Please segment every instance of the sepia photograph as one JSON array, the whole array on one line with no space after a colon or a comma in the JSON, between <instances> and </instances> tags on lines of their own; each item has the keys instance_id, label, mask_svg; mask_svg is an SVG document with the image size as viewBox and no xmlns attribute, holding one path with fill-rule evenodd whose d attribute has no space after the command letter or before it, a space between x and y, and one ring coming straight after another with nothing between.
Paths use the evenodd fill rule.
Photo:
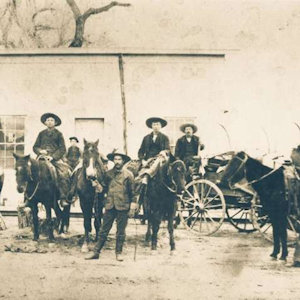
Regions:
<instances>
[{"instance_id":1,"label":"sepia photograph","mask_svg":"<svg viewBox=\"0 0 300 300\"><path fill-rule=\"evenodd\" d=\"M43 300L118 299L165 300L198 299L251 300L300 299L300 0L0 0L0 299L39 299Z\"/></svg>"}]
</instances>

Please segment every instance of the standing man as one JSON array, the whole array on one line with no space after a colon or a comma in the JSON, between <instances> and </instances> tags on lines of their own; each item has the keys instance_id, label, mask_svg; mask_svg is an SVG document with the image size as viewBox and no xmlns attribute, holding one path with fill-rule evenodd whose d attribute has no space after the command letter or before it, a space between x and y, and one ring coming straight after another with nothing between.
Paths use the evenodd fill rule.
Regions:
<instances>
[{"instance_id":1,"label":"standing man","mask_svg":"<svg viewBox=\"0 0 300 300\"><path fill-rule=\"evenodd\" d=\"M160 132L161 128L165 127L167 125L167 121L161 118L157 117L153 117L146 120L147 127L151 128L152 132L144 137L140 148L138 152L138 156L141 161L142 159L142 164L143 168L140 173L140 175L147 174L151 177L155 175L158 167L160 163L167 159L170 151L169 139L167 136ZM147 178L145 175L142 183L147 184ZM149 166L151 162L153 165ZM153 158L157 157L157 159Z\"/></svg>"},{"instance_id":2,"label":"standing man","mask_svg":"<svg viewBox=\"0 0 300 300\"><path fill-rule=\"evenodd\" d=\"M182 160L185 164L188 171L192 166L192 168L197 166L197 161L199 166L200 164L199 151L204 149L204 144L201 143L199 137L195 135L197 128L194 124L188 123L187 123L180 126L180 129L185 135L178 139L176 143L175 152L175 156L176 158Z\"/></svg>"},{"instance_id":3,"label":"standing man","mask_svg":"<svg viewBox=\"0 0 300 300\"><path fill-rule=\"evenodd\" d=\"M131 159L128 156L124 154L114 152L107 155L108 159L114 162L114 168L108 171L105 176L104 183L105 184L104 188L107 193L107 197L105 205L105 211L103 219L103 224L100 231L100 237L94 249L93 253L86 257L87 260L99 258L99 254L103 247L106 241L115 219L117 224L116 241L116 249L115 247L116 259L119 261L123 261L122 251L125 238L125 230L127 225L128 215L133 216L137 208L137 206L134 200L133 187L134 179L132 173L122 166Z\"/></svg>"},{"instance_id":4,"label":"standing man","mask_svg":"<svg viewBox=\"0 0 300 300\"><path fill-rule=\"evenodd\" d=\"M55 168L57 172L57 187L59 191L60 203L64 207L70 204L67 201L67 197L70 186L69 169L68 165L63 162L62 159L66 152L65 142L62 133L55 128L61 124L61 119L56 115L52 113L46 113L41 116L41 122L48 128L40 132L33 147L33 151L39 156L42 156L50 162Z\"/></svg>"},{"instance_id":5,"label":"standing man","mask_svg":"<svg viewBox=\"0 0 300 300\"><path fill-rule=\"evenodd\" d=\"M74 170L78 163L81 156L81 152L78 146L77 145L79 141L78 141L77 137L71 137L69 138L71 145L68 149L66 157L67 159L67 161L72 170Z\"/></svg>"}]
</instances>

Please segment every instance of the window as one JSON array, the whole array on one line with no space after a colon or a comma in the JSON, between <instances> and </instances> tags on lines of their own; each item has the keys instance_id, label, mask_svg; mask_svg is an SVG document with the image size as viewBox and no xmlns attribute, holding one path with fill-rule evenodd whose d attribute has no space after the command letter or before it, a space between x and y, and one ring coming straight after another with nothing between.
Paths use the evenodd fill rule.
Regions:
<instances>
[{"instance_id":1,"label":"window","mask_svg":"<svg viewBox=\"0 0 300 300\"><path fill-rule=\"evenodd\" d=\"M24 154L24 144L25 122L25 116L0 116L0 166L6 169L11 169L14 167L14 163L13 152L15 152L18 154Z\"/></svg>"},{"instance_id":2,"label":"window","mask_svg":"<svg viewBox=\"0 0 300 300\"><path fill-rule=\"evenodd\" d=\"M176 142L179 137L183 135L179 128L182 124L187 123L194 123L196 118L194 117L165 117L165 119L168 123L168 124L164 130L164 131L169 138L170 140L170 147L173 154L174 154Z\"/></svg>"}]
</instances>

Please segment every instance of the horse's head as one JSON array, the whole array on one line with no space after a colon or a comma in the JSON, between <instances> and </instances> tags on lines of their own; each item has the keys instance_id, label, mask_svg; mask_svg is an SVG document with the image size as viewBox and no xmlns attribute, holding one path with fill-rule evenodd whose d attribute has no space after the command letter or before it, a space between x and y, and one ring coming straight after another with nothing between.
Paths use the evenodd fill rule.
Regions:
<instances>
[{"instance_id":1,"label":"horse's head","mask_svg":"<svg viewBox=\"0 0 300 300\"><path fill-rule=\"evenodd\" d=\"M86 174L87 178L92 179L97 177L97 165L101 165L102 163L99 154L98 150L98 146L99 140L95 142L89 142L84 139L83 163L83 167L84 166L86 170Z\"/></svg>"},{"instance_id":2,"label":"horse's head","mask_svg":"<svg viewBox=\"0 0 300 300\"><path fill-rule=\"evenodd\" d=\"M15 153L13 153L16 162L15 165L16 174L17 188L18 192L21 193L25 192L28 182L32 181L33 179L32 180L31 166L30 155L22 156Z\"/></svg>"},{"instance_id":3,"label":"horse's head","mask_svg":"<svg viewBox=\"0 0 300 300\"><path fill-rule=\"evenodd\" d=\"M228 186L232 186L240 181L244 178L245 178L245 171L246 163L248 159L248 155L244 152L238 152L228 163L221 179L221 182L230 185Z\"/></svg>"},{"instance_id":4,"label":"horse's head","mask_svg":"<svg viewBox=\"0 0 300 300\"><path fill-rule=\"evenodd\" d=\"M184 191L186 182L186 168L184 164L181 160L176 160L170 164L169 169L170 170L169 172L176 187L176 192L177 194L181 194Z\"/></svg>"}]
</instances>

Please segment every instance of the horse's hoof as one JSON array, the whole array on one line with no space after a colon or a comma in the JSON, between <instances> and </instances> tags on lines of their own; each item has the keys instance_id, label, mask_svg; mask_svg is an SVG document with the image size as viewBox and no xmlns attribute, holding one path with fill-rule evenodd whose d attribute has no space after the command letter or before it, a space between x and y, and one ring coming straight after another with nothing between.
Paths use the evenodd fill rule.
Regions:
<instances>
[{"instance_id":1,"label":"horse's hoof","mask_svg":"<svg viewBox=\"0 0 300 300\"><path fill-rule=\"evenodd\" d=\"M271 260L277 260L277 254L273 253L270 254Z\"/></svg>"},{"instance_id":2,"label":"horse's hoof","mask_svg":"<svg viewBox=\"0 0 300 300\"><path fill-rule=\"evenodd\" d=\"M173 256L177 253L176 252L174 248L173 250L170 251L170 255Z\"/></svg>"},{"instance_id":3,"label":"horse's hoof","mask_svg":"<svg viewBox=\"0 0 300 300\"><path fill-rule=\"evenodd\" d=\"M295 261L292 265L292 267L300 268L300 262L299 261Z\"/></svg>"},{"instance_id":4,"label":"horse's hoof","mask_svg":"<svg viewBox=\"0 0 300 300\"><path fill-rule=\"evenodd\" d=\"M89 251L88 245L87 244L83 244L81 248L81 252L84 253L88 253Z\"/></svg>"},{"instance_id":5,"label":"horse's hoof","mask_svg":"<svg viewBox=\"0 0 300 300\"><path fill-rule=\"evenodd\" d=\"M282 261L286 262L287 260L285 256L282 256L278 259L281 261Z\"/></svg>"}]
</instances>

